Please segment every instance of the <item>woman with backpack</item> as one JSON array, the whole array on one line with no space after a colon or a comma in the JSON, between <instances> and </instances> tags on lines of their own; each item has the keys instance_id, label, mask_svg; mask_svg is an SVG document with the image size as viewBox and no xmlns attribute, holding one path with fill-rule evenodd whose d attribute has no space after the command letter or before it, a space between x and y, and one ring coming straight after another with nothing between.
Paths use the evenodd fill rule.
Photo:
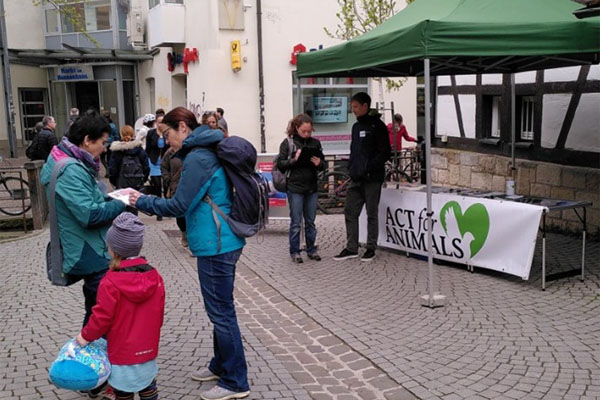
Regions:
<instances>
[{"instance_id":1,"label":"woman with backpack","mask_svg":"<svg viewBox=\"0 0 600 400\"><path fill-rule=\"evenodd\" d=\"M131 126L125 125L120 132L121 140L113 142L110 147L111 155L109 162L109 178L111 183L116 189L127 188L132 188L138 191L142 189L150 173L150 169L146 152L142 149L142 140L134 140L135 132Z\"/></svg>"},{"instance_id":2,"label":"woman with backpack","mask_svg":"<svg viewBox=\"0 0 600 400\"><path fill-rule=\"evenodd\" d=\"M198 274L206 311L213 325L214 355L210 363L191 375L192 379L199 381L218 381L213 388L200 394L201 399L208 400L241 399L249 395L246 361L234 305L234 282L236 265L246 241L233 233L228 223L218 219L219 225L215 221L211 205L204 201L207 195L225 214L230 215L232 204L232 187L212 147L219 143L224 137L223 131L211 129L206 125L198 126L194 113L182 107L177 107L166 114L158 128L176 153L174 157L183 158L183 165L177 190L172 198L166 199L134 192L130 196L130 204L142 211L162 216L175 217L185 216L187 225L187 238L190 250L197 258Z\"/></svg>"},{"instance_id":3,"label":"woman with backpack","mask_svg":"<svg viewBox=\"0 0 600 400\"><path fill-rule=\"evenodd\" d=\"M305 114L299 114L288 123L287 138L281 143L277 165L280 171L287 173L287 193L290 210L290 216L291 220L289 233L290 255L293 261L297 263L303 263L300 246L300 240L301 222L304 217L307 258L318 261L322 258L317 254L316 238L317 232L315 223L318 195L318 173L326 168L322 147L320 141L310 136L314 130L311 118ZM301 156L304 151L305 156Z\"/></svg>"}]
</instances>

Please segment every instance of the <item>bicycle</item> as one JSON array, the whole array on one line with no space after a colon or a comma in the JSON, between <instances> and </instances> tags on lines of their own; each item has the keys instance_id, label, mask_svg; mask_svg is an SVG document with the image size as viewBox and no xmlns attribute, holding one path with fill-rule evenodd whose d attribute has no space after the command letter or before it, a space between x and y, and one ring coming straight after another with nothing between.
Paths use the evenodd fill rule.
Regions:
<instances>
[{"instance_id":1,"label":"bicycle","mask_svg":"<svg viewBox=\"0 0 600 400\"><path fill-rule=\"evenodd\" d=\"M317 206L320 211L325 214L329 214L344 208L347 190L350 183L350 176L346 173L338 169L337 171L335 168L332 170L327 170L320 173L318 177L318 199Z\"/></svg>"},{"instance_id":2,"label":"bicycle","mask_svg":"<svg viewBox=\"0 0 600 400\"><path fill-rule=\"evenodd\" d=\"M410 149L400 151L396 156L396 166L392 160L385 163L385 182L405 182L412 183L420 181L421 171L421 151L418 145L414 150Z\"/></svg>"},{"instance_id":3,"label":"bicycle","mask_svg":"<svg viewBox=\"0 0 600 400\"><path fill-rule=\"evenodd\" d=\"M30 210L31 206L29 191L29 185L27 181L19 177L9 176L5 175L7 171L0 171L0 212L12 216L18 216L23 214ZM7 193L9 197L4 197L2 193ZM4 160L0 157L0 163Z\"/></svg>"}]
</instances>

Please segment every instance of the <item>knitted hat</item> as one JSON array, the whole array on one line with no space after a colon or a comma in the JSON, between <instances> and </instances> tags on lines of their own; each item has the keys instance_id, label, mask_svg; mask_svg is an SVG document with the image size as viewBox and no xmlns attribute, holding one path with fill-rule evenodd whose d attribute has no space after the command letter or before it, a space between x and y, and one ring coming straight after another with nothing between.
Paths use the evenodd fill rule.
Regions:
<instances>
[{"instance_id":1,"label":"knitted hat","mask_svg":"<svg viewBox=\"0 0 600 400\"><path fill-rule=\"evenodd\" d=\"M129 212L123 212L113 220L112 225L107 232L106 241L109 247L118 255L124 258L134 257L139 255L143 245L143 238L145 227L141 220L135 215Z\"/></svg>"}]
</instances>

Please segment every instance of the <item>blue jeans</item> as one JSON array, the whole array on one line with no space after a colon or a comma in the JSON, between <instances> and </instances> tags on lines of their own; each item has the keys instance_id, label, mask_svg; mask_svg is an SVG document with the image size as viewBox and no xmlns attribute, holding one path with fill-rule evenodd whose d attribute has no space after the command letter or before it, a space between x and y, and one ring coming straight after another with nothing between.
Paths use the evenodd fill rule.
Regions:
<instances>
[{"instance_id":1,"label":"blue jeans","mask_svg":"<svg viewBox=\"0 0 600 400\"><path fill-rule=\"evenodd\" d=\"M290 210L290 215L291 221L289 233L290 251L290 255L300 253L300 234L302 217L304 217L305 229L306 250L308 254L314 254L318 250L315 244L317 233L315 223L317 204L318 192L307 194L300 194L287 192L288 199Z\"/></svg>"},{"instance_id":2,"label":"blue jeans","mask_svg":"<svg viewBox=\"0 0 600 400\"><path fill-rule=\"evenodd\" d=\"M243 250L241 249L222 254L213 256L197 257L198 274L206 311L210 320L214 324L213 335L214 355L209 365L210 371L219 376L218 386L237 392L250 390L247 378L247 368L242 341L235 310L233 294L236 264Z\"/></svg>"}]
</instances>

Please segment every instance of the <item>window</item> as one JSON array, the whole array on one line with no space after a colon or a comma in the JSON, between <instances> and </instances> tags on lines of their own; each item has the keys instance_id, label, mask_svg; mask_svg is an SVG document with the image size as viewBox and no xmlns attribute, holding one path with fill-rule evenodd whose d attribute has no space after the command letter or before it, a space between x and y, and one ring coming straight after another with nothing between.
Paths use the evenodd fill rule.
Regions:
<instances>
[{"instance_id":1,"label":"window","mask_svg":"<svg viewBox=\"0 0 600 400\"><path fill-rule=\"evenodd\" d=\"M183 0L165 0L165 3L178 4L183 4Z\"/></svg>"},{"instance_id":2,"label":"window","mask_svg":"<svg viewBox=\"0 0 600 400\"><path fill-rule=\"evenodd\" d=\"M297 79L294 71L292 77L293 87L292 91L293 97L293 108L294 114L305 113L313 119L315 130L314 137L321 140L324 151L328 154L347 154L349 151L351 127L356 120L350 109L351 97L358 92L368 92L368 78L301 78L301 100L297 95Z\"/></svg>"},{"instance_id":3,"label":"window","mask_svg":"<svg viewBox=\"0 0 600 400\"><path fill-rule=\"evenodd\" d=\"M54 9L49 9L45 11L46 28L46 32L49 33L59 33L59 19L58 10Z\"/></svg>"},{"instance_id":4,"label":"window","mask_svg":"<svg viewBox=\"0 0 600 400\"><path fill-rule=\"evenodd\" d=\"M485 138L500 139L500 96L484 95L482 98L483 105L482 109L483 117L482 133L481 137Z\"/></svg>"},{"instance_id":5,"label":"window","mask_svg":"<svg viewBox=\"0 0 600 400\"><path fill-rule=\"evenodd\" d=\"M155 7L156 6L160 4L160 0L149 0L149 7L150 9Z\"/></svg>"},{"instance_id":6,"label":"window","mask_svg":"<svg viewBox=\"0 0 600 400\"><path fill-rule=\"evenodd\" d=\"M21 123L23 134L23 138L25 142L29 142L32 140L35 133L35 126L37 122L41 122L44 116L47 112L46 91L45 89L20 89L20 96L19 96L21 112Z\"/></svg>"},{"instance_id":7,"label":"window","mask_svg":"<svg viewBox=\"0 0 600 400\"><path fill-rule=\"evenodd\" d=\"M534 115L534 97L530 96L523 96L521 103L521 119L520 140L525 141L533 141L534 137L533 127Z\"/></svg>"},{"instance_id":8,"label":"window","mask_svg":"<svg viewBox=\"0 0 600 400\"><path fill-rule=\"evenodd\" d=\"M111 22L111 11L110 0L100 0L96 1L88 1L84 3L77 3L60 6L61 13L62 27L63 33L67 33L82 32L84 29L89 32L103 30L110 30L112 25Z\"/></svg>"}]
</instances>

